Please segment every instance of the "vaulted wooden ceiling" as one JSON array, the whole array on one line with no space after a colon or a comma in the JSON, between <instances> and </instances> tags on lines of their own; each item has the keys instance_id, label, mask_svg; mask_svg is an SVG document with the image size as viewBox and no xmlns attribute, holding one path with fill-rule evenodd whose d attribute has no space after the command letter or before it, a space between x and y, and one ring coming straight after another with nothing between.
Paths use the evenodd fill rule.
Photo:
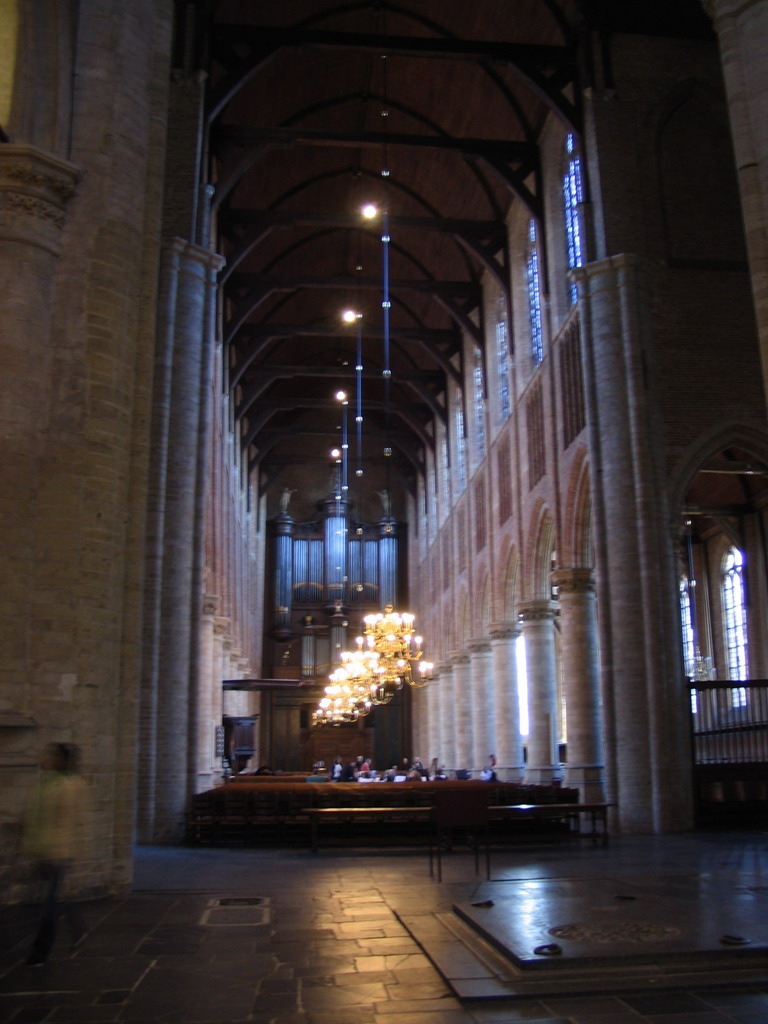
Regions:
<instances>
[{"instance_id":1,"label":"vaulted wooden ceiling","mask_svg":"<svg viewBox=\"0 0 768 1024\"><path fill-rule=\"evenodd\" d=\"M295 488L307 511L328 491L328 448L342 438L343 410L333 393L347 388L351 464L356 464L356 385L362 390L362 478L356 482L362 517L369 494L387 485L398 515L406 492L416 493L438 422L446 416L446 394L462 380L462 334L483 345L482 277L486 273L507 288L509 271L504 220L514 200L542 218L538 139L550 113L579 134L581 89L591 81L593 47L583 46L590 28L609 50L610 30L688 32L705 22L697 0L682 0L671 13L658 1L610 3L569 0L338 0L221 0L201 5L209 17L197 43L208 84L208 171L213 188L213 224L219 250L227 261L221 274L223 331L236 418L255 484L274 502L284 486ZM367 201L387 212L389 242L385 247L382 216L366 222L359 212ZM340 313L349 307L363 315L352 326L343 325ZM189 4L180 4L179 34L186 30ZM386 272L390 307L382 309ZM358 326L362 358L358 364Z\"/></svg>"}]
</instances>

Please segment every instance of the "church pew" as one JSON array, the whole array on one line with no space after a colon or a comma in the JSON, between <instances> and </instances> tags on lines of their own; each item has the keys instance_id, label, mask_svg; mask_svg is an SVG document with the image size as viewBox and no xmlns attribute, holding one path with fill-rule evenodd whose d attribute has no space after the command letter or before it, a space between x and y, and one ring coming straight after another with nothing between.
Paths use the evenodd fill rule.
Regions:
<instances>
[{"instance_id":1,"label":"church pew","mask_svg":"<svg viewBox=\"0 0 768 1024\"><path fill-rule=\"evenodd\" d=\"M339 811L382 807L381 818L396 817L385 813L387 809L430 808L434 803L436 790L444 791L477 792L479 798L493 805L535 805L574 804L578 802L578 790L562 787L499 782L488 783L477 780L449 780L433 782L371 783L315 783L297 782L278 785L242 778L192 797L188 810L186 836L189 844L206 845L251 844L255 845L306 844L310 832L311 808L325 808ZM404 839L408 838L407 824L403 818L401 831Z\"/></svg>"}]
</instances>

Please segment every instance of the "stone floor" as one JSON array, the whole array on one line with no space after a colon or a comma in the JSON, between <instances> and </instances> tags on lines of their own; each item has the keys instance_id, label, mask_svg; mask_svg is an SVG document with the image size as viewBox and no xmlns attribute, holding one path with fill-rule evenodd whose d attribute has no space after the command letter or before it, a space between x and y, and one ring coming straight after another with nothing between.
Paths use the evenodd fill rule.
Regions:
<instances>
[{"instance_id":1,"label":"stone floor","mask_svg":"<svg viewBox=\"0 0 768 1024\"><path fill-rule=\"evenodd\" d=\"M158 848L137 849L134 890L126 896L84 906L91 934L74 952L62 933L47 965L34 969L23 962L36 919L32 906L7 906L0 910L0 1019L8 1024L118 1022L129 1024L488 1024L512 1022L550 1024L768 1024L768 834L747 834L616 838L608 848L576 843L531 843L492 852L492 880L475 877L473 855L459 850L443 858L443 883L431 880L424 851L336 851ZM494 983L465 977L468 958L495 971ZM560 947L556 955L534 954L539 945ZM450 942L440 930L456 932Z\"/></svg>"}]
</instances>

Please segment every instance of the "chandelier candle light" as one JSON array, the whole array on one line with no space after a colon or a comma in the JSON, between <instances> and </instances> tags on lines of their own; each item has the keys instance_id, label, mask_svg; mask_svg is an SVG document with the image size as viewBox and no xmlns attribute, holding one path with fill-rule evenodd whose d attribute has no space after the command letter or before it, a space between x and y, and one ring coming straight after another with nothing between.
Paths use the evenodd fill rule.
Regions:
<instances>
[{"instance_id":1,"label":"chandelier candle light","mask_svg":"<svg viewBox=\"0 0 768 1024\"><path fill-rule=\"evenodd\" d=\"M351 723L368 714L373 706L387 704L404 685L421 688L431 679L433 664L422 660L422 637L414 635L414 616L410 613L398 613L388 604L383 613L370 614L364 618L364 636L356 638L357 652L342 652L340 665L330 677L330 684L313 715L313 725Z\"/></svg>"}]
</instances>

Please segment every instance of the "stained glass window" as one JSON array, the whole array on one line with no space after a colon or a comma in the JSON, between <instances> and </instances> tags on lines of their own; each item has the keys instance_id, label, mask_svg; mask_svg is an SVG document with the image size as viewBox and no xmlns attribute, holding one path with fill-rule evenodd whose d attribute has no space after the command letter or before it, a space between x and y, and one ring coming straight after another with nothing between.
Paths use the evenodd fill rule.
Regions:
<instances>
[{"instance_id":1,"label":"stained glass window","mask_svg":"<svg viewBox=\"0 0 768 1024\"><path fill-rule=\"evenodd\" d=\"M743 680L748 679L747 656L746 609L743 576L743 554L736 548L731 546L723 562L722 586L728 678L734 680Z\"/></svg>"},{"instance_id":2,"label":"stained glass window","mask_svg":"<svg viewBox=\"0 0 768 1024\"><path fill-rule=\"evenodd\" d=\"M582 237L578 211L578 206L583 200L580 159L575 153L575 145L573 133L568 133L566 141L566 150L568 158L567 169L563 178L563 190L568 256L568 267L572 269L583 265ZM575 284L570 284L571 303L575 304L577 297L577 289Z\"/></svg>"},{"instance_id":3,"label":"stained glass window","mask_svg":"<svg viewBox=\"0 0 768 1024\"><path fill-rule=\"evenodd\" d=\"M529 223L529 241L527 267L527 273L529 308L529 315L531 334L531 350L533 362L537 366L543 359L543 345L541 307L541 297L536 223L533 217Z\"/></svg>"}]
</instances>

